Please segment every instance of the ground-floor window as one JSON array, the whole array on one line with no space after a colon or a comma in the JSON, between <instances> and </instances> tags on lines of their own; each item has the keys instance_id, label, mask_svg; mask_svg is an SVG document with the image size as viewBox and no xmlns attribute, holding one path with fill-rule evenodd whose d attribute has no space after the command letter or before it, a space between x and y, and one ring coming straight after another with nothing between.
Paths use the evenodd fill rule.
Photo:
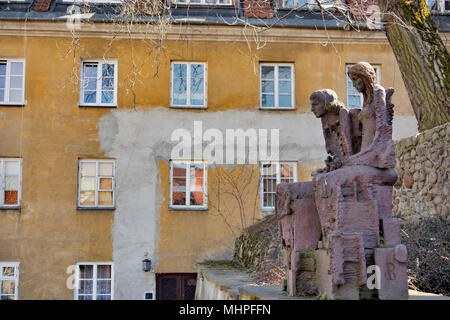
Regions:
<instances>
[{"instance_id":1,"label":"ground-floor window","mask_svg":"<svg viewBox=\"0 0 450 320\"><path fill-rule=\"evenodd\" d=\"M276 188L277 184L282 183L291 183L297 181L297 162L266 162L261 164L261 179L260 183L261 189L260 191L261 195L261 209L264 211L270 211L274 210L275 206L275 202Z\"/></svg>"},{"instance_id":2,"label":"ground-floor window","mask_svg":"<svg viewBox=\"0 0 450 320\"><path fill-rule=\"evenodd\" d=\"M0 262L0 300L18 300L18 292L19 270L19 262Z\"/></svg>"},{"instance_id":3,"label":"ground-floor window","mask_svg":"<svg viewBox=\"0 0 450 320\"><path fill-rule=\"evenodd\" d=\"M113 300L113 264L108 262L95 263L89 262L81 262L76 264L75 281L75 300Z\"/></svg>"}]
</instances>

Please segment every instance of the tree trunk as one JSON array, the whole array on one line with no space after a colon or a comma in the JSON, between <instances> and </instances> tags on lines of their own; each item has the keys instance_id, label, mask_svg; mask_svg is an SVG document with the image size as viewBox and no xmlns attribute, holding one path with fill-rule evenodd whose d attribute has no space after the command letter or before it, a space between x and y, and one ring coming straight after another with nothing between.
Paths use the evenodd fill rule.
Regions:
<instances>
[{"instance_id":1,"label":"tree trunk","mask_svg":"<svg viewBox=\"0 0 450 320\"><path fill-rule=\"evenodd\" d=\"M450 121L450 56L443 42L438 33L427 4L424 0L379 0L380 9L385 15L385 31L389 42L393 50L419 126L419 131L423 131Z\"/></svg>"}]
</instances>

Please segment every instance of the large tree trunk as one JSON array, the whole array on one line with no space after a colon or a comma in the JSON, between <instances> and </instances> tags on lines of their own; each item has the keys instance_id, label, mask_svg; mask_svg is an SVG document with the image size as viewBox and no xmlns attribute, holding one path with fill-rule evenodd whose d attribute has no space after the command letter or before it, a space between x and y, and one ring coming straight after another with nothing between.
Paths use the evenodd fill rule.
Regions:
<instances>
[{"instance_id":1,"label":"large tree trunk","mask_svg":"<svg viewBox=\"0 0 450 320\"><path fill-rule=\"evenodd\" d=\"M426 130L450 121L450 56L438 33L427 4L424 0L379 0L380 9L385 15L385 31L395 56L419 126L419 131Z\"/></svg>"}]
</instances>

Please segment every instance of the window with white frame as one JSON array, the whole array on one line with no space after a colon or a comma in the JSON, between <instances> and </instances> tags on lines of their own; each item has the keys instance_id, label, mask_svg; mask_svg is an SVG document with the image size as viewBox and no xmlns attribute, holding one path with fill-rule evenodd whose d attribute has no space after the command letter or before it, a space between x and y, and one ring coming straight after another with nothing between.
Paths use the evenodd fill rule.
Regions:
<instances>
[{"instance_id":1,"label":"window with white frame","mask_svg":"<svg viewBox=\"0 0 450 320\"><path fill-rule=\"evenodd\" d=\"M19 270L19 262L0 262L0 300L18 300L18 292Z\"/></svg>"},{"instance_id":2,"label":"window with white frame","mask_svg":"<svg viewBox=\"0 0 450 320\"><path fill-rule=\"evenodd\" d=\"M276 188L277 184L282 183L291 183L297 181L297 162L262 162L261 165L260 185L261 203L261 209L264 211L270 211L274 210L275 206L275 202Z\"/></svg>"},{"instance_id":3,"label":"window with white frame","mask_svg":"<svg viewBox=\"0 0 450 320\"><path fill-rule=\"evenodd\" d=\"M20 206L21 194L21 182L22 160L18 159L2 158L0 161L0 207L8 208L9 207L16 207Z\"/></svg>"},{"instance_id":4,"label":"window with white frame","mask_svg":"<svg viewBox=\"0 0 450 320\"><path fill-rule=\"evenodd\" d=\"M261 109L293 109L295 105L294 103L295 99L294 94L294 64L280 63L260 63L260 105Z\"/></svg>"},{"instance_id":5,"label":"window with white frame","mask_svg":"<svg viewBox=\"0 0 450 320\"><path fill-rule=\"evenodd\" d=\"M86 60L82 62L81 73L80 105L85 106L117 106L117 61L93 60Z\"/></svg>"},{"instance_id":6,"label":"window with white frame","mask_svg":"<svg viewBox=\"0 0 450 320\"><path fill-rule=\"evenodd\" d=\"M317 4L316 0L280 0L283 9L284 8L288 8L307 9L320 9L319 5ZM325 8L326 9L330 9L336 6L342 5L342 0L321 0L321 7Z\"/></svg>"},{"instance_id":7,"label":"window with white frame","mask_svg":"<svg viewBox=\"0 0 450 320\"><path fill-rule=\"evenodd\" d=\"M346 73L347 95L347 106L349 109L352 108L361 108L362 106L363 101L363 97L362 93L358 92L356 88L353 85L353 83L348 74L349 69L351 68L353 64L350 64L346 65ZM372 65L376 73L376 81L379 85L380 83L380 68L381 67Z\"/></svg>"},{"instance_id":8,"label":"window with white frame","mask_svg":"<svg viewBox=\"0 0 450 320\"><path fill-rule=\"evenodd\" d=\"M15 105L20 104L24 104L25 69L25 61L22 59L0 59L0 104L11 104Z\"/></svg>"},{"instance_id":9,"label":"window with white frame","mask_svg":"<svg viewBox=\"0 0 450 320\"><path fill-rule=\"evenodd\" d=\"M78 206L82 208L84 207L91 208L89 207L100 208L113 208L115 201L114 189L115 185L115 160L98 160L84 159L79 161L79 187Z\"/></svg>"},{"instance_id":10,"label":"window with white frame","mask_svg":"<svg viewBox=\"0 0 450 320\"><path fill-rule=\"evenodd\" d=\"M206 83L207 67L206 63L194 62L172 62L171 67L171 106L178 107L205 108L207 107L206 98Z\"/></svg>"},{"instance_id":11,"label":"window with white frame","mask_svg":"<svg viewBox=\"0 0 450 320\"><path fill-rule=\"evenodd\" d=\"M178 4L182 4L201 5L232 5L232 0L173 0L174 3Z\"/></svg>"},{"instance_id":12,"label":"window with white frame","mask_svg":"<svg viewBox=\"0 0 450 320\"><path fill-rule=\"evenodd\" d=\"M107 262L96 263L86 262L80 262L76 264L75 277L75 285L74 292L75 300L114 300L114 295L113 289L114 287L114 280L113 263Z\"/></svg>"},{"instance_id":13,"label":"window with white frame","mask_svg":"<svg viewBox=\"0 0 450 320\"><path fill-rule=\"evenodd\" d=\"M200 161L199 162L193 161L171 161L170 184L170 208L178 208L207 209L207 196L206 187L207 185L206 162Z\"/></svg>"}]
</instances>

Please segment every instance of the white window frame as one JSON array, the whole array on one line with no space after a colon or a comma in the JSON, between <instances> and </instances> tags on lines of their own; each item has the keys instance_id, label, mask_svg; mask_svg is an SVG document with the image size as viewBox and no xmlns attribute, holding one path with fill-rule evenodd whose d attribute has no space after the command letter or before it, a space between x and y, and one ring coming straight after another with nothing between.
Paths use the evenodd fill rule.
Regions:
<instances>
[{"instance_id":1,"label":"white window frame","mask_svg":"<svg viewBox=\"0 0 450 320\"><path fill-rule=\"evenodd\" d=\"M22 175L22 159L20 158L0 158L0 208L16 208L20 207L21 203ZM15 162L18 161L19 163L19 171L18 194L18 203L16 204L4 204L4 196L5 182L4 177L5 179L6 162Z\"/></svg>"},{"instance_id":2,"label":"white window frame","mask_svg":"<svg viewBox=\"0 0 450 320\"><path fill-rule=\"evenodd\" d=\"M116 175L115 160L111 159L79 159L78 166L78 203L77 201L78 208L94 208L111 209L115 209L115 200L116 196L115 191L115 179ZM95 189L95 205L81 205L80 200L81 200L80 196L81 192L81 171L82 163L96 163L96 173L95 180L96 178ZM98 191L112 191L113 201L112 205L98 205ZM111 163L113 164L112 168L113 172L112 171L112 176L101 176L99 173L99 163ZM112 189L100 189L100 178L112 178Z\"/></svg>"},{"instance_id":3,"label":"white window frame","mask_svg":"<svg viewBox=\"0 0 450 320\"><path fill-rule=\"evenodd\" d=\"M287 164L292 165L293 169L293 179L292 183L297 182L298 176L297 171L298 165L297 161L265 161L260 163L260 205L261 211L270 212L274 211L275 207L273 206L264 206L264 195L268 193L264 191L264 165L268 164L272 164L272 165L276 164L276 186L281 182L281 169L280 169L282 164Z\"/></svg>"},{"instance_id":4,"label":"white window frame","mask_svg":"<svg viewBox=\"0 0 450 320\"><path fill-rule=\"evenodd\" d=\"M259 74L259 101L260 109L265 110L296 110L295 101L295 63L260 63ZM283 67L285 66L291 67L291 107L279 107L279 70L278 72L279 67ZM263 94L262 89L262 67L265 66L274 67L274 106L272 107L262 106L262 98Z\"/></svg>"},{"instance_id":5,"label":"white window frame","mask_svg":"<svg viewBox=\"0 0 450 320\"><path fill-rule=\"evenodd\" d=\"M228 2L226 3L219 3L219 0L214 0L217 2L213 3L208 3L207 0L200 0L200 3L192 2L189 0L181 1L183 0L173 0L173 3L177 4L194 5L220 5L229 6L233 5L232 0L224 0Z\"/></svg>"},{"instance_id":6,"label":"white window frame","mask_svg":"<svg viewBox=\"0 0 450 320\"><path fill-rule=\"evenodd\" d=\"M355 94L350 94L348 70L355 64L353 63L347 63L345 69L346 90L346 104L347 108L352 109L357 109L357 107L350 107L349 102L349 96ZM381 83L381 65L372 65L375 71L376 75L376 83L379 84ZM363 97L362 93L359 93L360 101L360 107L358 108L362 108L363 101ZM351 78L350 81L351 83Z\"/></svg>"},{"instance_id":7,"label":"white window frame","mask_svg":"<svg viewBox=\"0 0 450 320\"><path fill-rule=\"evenodd\" d=\"M0 58L0 62L6 62L5 92L3 101L0 101L0 105L24 105L26 104L25 97L25 80L26 66L25 59L21 58ZM13 63L14 62L21 62L23 63L22 86L22 97L21 101L15 102L11 102L9 99L10 91L11 67L11 63Z\"/></svg>"},{"instance_id":8,"label":"white window frame","mask_svg":"<svg viewBox=\"0 0 450 320\"><path fill-rule=\"evenodd\" d=\"M97 269L99 265L107 265L111 266L111 300L114 300L114 262L77 262L75 266L76 266L75 270L74 293L74 300L79 300L79 295L78 291L80 283L80 265L89 265L93 266L93 288L92 292L93 300L97 300ZM81 294L84 295L86 294Z\"/></svg>"},{"instance_id":9,"label":"white window frame","mask_svg":"<svg viewBox=\"0 0 450 320\"><path fill-rule=\"evenodd\" d=\"M0 299L1 301L1 296L4 296L1 294L2 290L2 281L5 280L14 280L15 282L14 300L18 300L18 293L19 273L19 262L0 262ZM13 277L7 277L3 276L3 267L13 267L15 268L14 275Z\"/></svg>"},{"instance_id":10,"label":"white window frame","mask_svg":"<svg viewBox=\"0 0 450 320\"><path fill-rule=\"evenodd\" d=\"M171 68L170 72L171 76L170 80L171 82L170 88L171 103L171 107L178 108L207 109L207 63L203 62L199 62L191 61L188 62L184 61L171 61ZM203 90L204 96L204 101L203 105L191 105L191 99L190 94L191 90L190 86L191 82L191 67L189 67L193 64L199 64L203 65L203 69L204 75L203 80L204 86ZM186 64L187 68L186 77L186 105L174 104L174 64Z\"/></svg>"},{"instance_id":11,"label":"white window frame","mask_svg":"<svg viewBox=\"0 0 450 320\"><path fill-rule=\"evenodd\" d=\"M169 209L180 210L207 210L207 162L199 160L200 161L192 160L193 161L185 160L171 160L170 167L170 190L169 205ZM173 163L182 163L186 165L186 200L187 204L183 205L174 205L172 197L173 197ZM190 164L203 164L204 168L203 173L203 205L190 205L190 196L188 196L190 193Z\"/></svg>"},{"instance_id":12,"label":"white window frame","mask_svg":"<svg viewBox=\"0 0 450 320\"><path fill-rule=\"evenodd\" d=\"M436 1L437 7L436 5L437 10L436 11L443 13L450 12L450 10L446 10L445 7L445 2L450 0L438 0Z\"/></svg>"},{"instance_id":13,"label":"white window frame","mask_svg":"<svg viewBox=\"0 0 450 320\"><path fill-rule=\"evenodd\" d=\"M118 61L114 59L109 60L101 59L82 59L80 66L80 85L79 106L83 106L106 107L117 107L118 78ZM96 94L96 103L90 103L84 102L84 64L97 64L97 71ZM114 65L114 84L113 103L101 103L102 91L102 72L104 64L110 64Z\"/></svg>"}]
</instances>

